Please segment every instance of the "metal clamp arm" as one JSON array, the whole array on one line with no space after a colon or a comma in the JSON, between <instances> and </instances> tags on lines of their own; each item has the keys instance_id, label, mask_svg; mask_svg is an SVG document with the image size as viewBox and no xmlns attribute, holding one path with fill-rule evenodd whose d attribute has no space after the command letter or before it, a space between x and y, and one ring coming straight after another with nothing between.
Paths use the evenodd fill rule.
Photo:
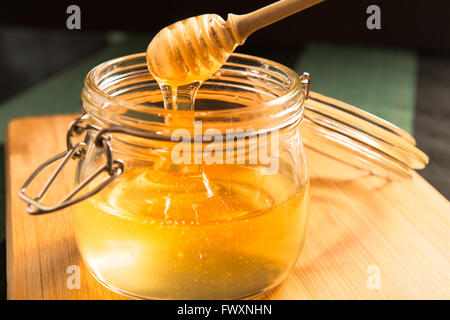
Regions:
<instances>
[{"instance_id":1,"label":"metal clamp arm","mask_svg":"<svg viewBox=\"0 0 450 320\"><path fill-rule=\"evenodd\" d=\"M120 160L112 160L111 144L104 135L99 133L96 138L96 146L104 149L106 157L106 163L93 172L77 186L67 195L56 204L50 206L41 204L41 201L50 188L58 175L69 161L71 159L77 160L84 159L87 151L87 144L80 142L73 146L71 140L73 136L80 136L82 133L91 128L79 126L86 116L82 116L71 123L67 136L67 150L58 154L40 165L30 176L25 182L19 191L19 197L28 204L26 211L30 214L35 215L53 212L62 209L86 199L97 193L112 182L118 176L124 171L124 163ZM37 196L33 197L26 194L26 190L41 172L45 168L52 164L60 159L60 162L40 191ZM108 173L109 177L86 193L74 199L77 194L104 171Z\"/></svg>"}]
</instances>

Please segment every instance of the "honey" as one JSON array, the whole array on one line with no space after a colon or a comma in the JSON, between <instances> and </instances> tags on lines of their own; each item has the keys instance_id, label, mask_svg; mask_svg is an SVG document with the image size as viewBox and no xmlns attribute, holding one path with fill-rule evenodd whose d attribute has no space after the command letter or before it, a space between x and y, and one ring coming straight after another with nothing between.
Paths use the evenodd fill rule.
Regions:
<instances>
[{"instance_id":1,"label":"honey","mask_svg":"<svg viewBox=\"0 0 450 320\"><path fill-rule=\"evenodd\" d=\"M257 169L226 165L209 165L184 173L158 170L139 167L128 170L112 185L97 195L77 205L74 215L74 224L79 250L95 276L114 290L132 296L165 299L219 299L240 298L255 295L271 288L279 283L296 261L303 244L307 215L307 185L294 185L276 175L262 175Z\"/></svg>"},{"instance_id":2,"label":"honey","mask_svg":"<svg viewBox=\"0 0 450 320\"><path fill-rule=\"evenodd\" d=\"M207 14L189 18L175 23L161 30L152 40L147 49L147 66L149 71L157 81L161 89L164 100L165 109L190 110L194 109L195 94L202 82L211 77L224 63L236 47L237 43L228 27L226 22L220 16L213 14Z\"/></svg>"},{"instance_id":3,"label":"honey","mask_svg":"<svg viewBox=\"0 0 450 320\"><path fill-rule=\"evenodd\" d=\"M108 68L121 82L105 81L104 91L115 96L111 103L103 103L87 88L84 95L84 106L96 125L113 122L126 128L152 134L149 139L124 133L111 134L110 141L112 159L123 161L123 172L105 188L76 205L73 210L73 227L80 254L91 272L99 281L112 290L136 298L165 299L234 299L255 296L278 285L296 262L303 246L307 221L308 179L298 125L305 95L295 73L281 66L270 69L246 56L231 57L226 76L218 75L219 82L199 81L185 85L173 82L172 95L164 95L168 85L159 79L153 80L144 69L149 55L135 55L116 62L117 68ZM106 154L94 143L96 131L86 139L89 143L85 159L78 167L77 183L86 179L104 163ZM223 162L211 162L214 146L221 146ZM177 130L184 130L192 140L172 140ZM244 137L229 144L227 138L245 129ZM181 144L193 154L173 158L182 148L176 148ZM200 83L197 102L206 112L191 109ZM93 71L91 84L105 77L104 73ZM89 185L96 186L109 175L105 173ZM275 99L283 96L291 86L294 90L287 99ZM214 141L205 138L211 129L215 133ZM258 108L249 109L242 108L248 104L256 104ZM160 87L163 91L164 110L161 106ZM199 149L196 144L198 133L202 136ZM128 104L116 105L117 98ZM255 69L255 73L248 74L249 67ZM266 82L270 73L271 85Z\"/></svg>"}]
</instances>

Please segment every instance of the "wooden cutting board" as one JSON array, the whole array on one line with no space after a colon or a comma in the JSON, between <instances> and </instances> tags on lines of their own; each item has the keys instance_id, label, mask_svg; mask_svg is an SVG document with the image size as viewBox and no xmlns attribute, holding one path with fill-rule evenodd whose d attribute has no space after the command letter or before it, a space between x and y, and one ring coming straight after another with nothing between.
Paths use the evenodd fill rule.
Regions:
<instances>
[{"instance_id":1,"label":"wooden cutting board","mask_svg":"<svg viewBox=\"0 0 450 320\"><path fill-rule=\"evenodd\" d=\"M450 207L448 201L417 173L410 180L390 181L364 173L307 149L308 164L311 178L310 222L304 251L288 278L282 285L261 297L268 299L450 299L449 255L450 231L449 225ZM21 118L11 122L8 128L6 152L7 178L7 293L9 299L121 299L125 298L103 287L90 275L80 258L73 238L70 207L61 212L39 216L30 216L25 211L25 204L17 196L18 190L30 173L42 162L65 148L65 136L68 124L75 116L56 116ZM59 182L54 196L65 194L72 188L73 173L66 172ZM79 289L70 286L73 271L70 266L79 266L81 280ZM47 201L54 200L52 194Z\"/></svg>"}]
</instances>

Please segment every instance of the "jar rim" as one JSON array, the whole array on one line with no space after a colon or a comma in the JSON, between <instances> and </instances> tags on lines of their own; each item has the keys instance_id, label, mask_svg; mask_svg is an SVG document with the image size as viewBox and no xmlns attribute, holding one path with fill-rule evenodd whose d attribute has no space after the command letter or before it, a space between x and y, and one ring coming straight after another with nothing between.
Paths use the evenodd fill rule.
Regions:
<instances>
[{"instance_id":1,"label":"jar rim","mask_svg":"<svg viewBox=\"0 0 450 320\"><path fill-rule=\"evenodd\" d=\"M231 54L224 66L229 64L230 59L236 59L248 62L248 67L260 68L262 70L272 70L282 74L286 79L285 83L286 89L278 96L268 101L260 102L230 109L208 110L180 110L166 109L159 107L137 103L134 103L108 93L99 86L99 82L105 80L105 75L102 79L101 71L108 70L113 71L120 64L128 63L127 67L132 68L134 62L141 60L145 61L145 53L138 53L116 58L102 63L93 68L86 76L82 93L83 104L87 101L91 101L91 112L93 108L95 113L101 114L101 118L115 119L115 123L119 122L121 125L120 116L111 112L103 106L110 104L127 110L140 111L145 110L145 114L155 114L161 117L174 115L206 118L211 117L217 118L232 117L241 114L252 114L268 112L269 114L273 115L272 119L286 120L286 117L296 117L297 121L303 117L303 105L306 98L306 88L299 75L291 69L279 63L267 59L249 55L237 53ZM111 80L120 82L122 79L119 77ZM285 106L282 108L274 108L274 106ZM102 109L100 113L98 109ZM255 66L251 65L252 62Z\"/></svg>"},{"instance_id":2,"label":"jar rim","mask_svg":"<svg viewBox=\"0 0 450 320\"><path fill-rule=\"evenodd\" d=\"M229 110L193 110L168 110L141 104L136 104L112 95L99 88L95 78L99 69L106 68L119 63L125 60L129 60L137 58L145 58L146 53L137 53L128 55L112 59L104 62L91 69L85 78L84 84L84 88L101 97L106 101L111 103L116 104L133 109L137 106L145 107L150 112L154 111L160 114L173 114L177 113L182 114L205 115L210 114L216 114L225 112L229 112ZM257 103L243 107L246 112L251 112L257 109L256 111L260 110L266 106L270 106L276 104L281 104L287 101L299 92L302 88L300 77L295 71L277 62L267 59L240 53L233 53L229 56L243 59L259 61L265 65L277 69L287 75L290 83L289 88L284 94L269 101L261 103ZM239 111L240 108L236 108L235 111Z\"/></svg>"}]
</instances>

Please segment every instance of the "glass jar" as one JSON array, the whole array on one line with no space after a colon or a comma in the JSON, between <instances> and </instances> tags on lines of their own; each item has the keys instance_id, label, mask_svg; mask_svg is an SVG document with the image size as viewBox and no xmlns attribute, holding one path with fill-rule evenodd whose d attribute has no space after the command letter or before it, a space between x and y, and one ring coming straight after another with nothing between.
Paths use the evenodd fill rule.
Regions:
<instances>
[{"instance_id":1,"label":"glass jar","mask_svg":"<svg viewBox=\"0 0 450 320\"><path fill-rule=\"evenodd\" d=\"M96 67L87 75L82 95L83 108L87 115L78 126L88 125L98 130L89 130L85 139L87 147L85 159L79 162L77 183L82 182L105 163L105 152L95 141L99 130L114 127L122 131L106 135L113 159L120 159L123 164L123 172L100 192L75 206L73 210L73 226L79 251L94 277L113 290L133 297L159 299L229 299L249 297L267 291L280 283L297 260L304 242L307 217L308 177L298 124L302 119L306 87L298 75L284 66L262 59L234 54L214 77L204 83L198 91L194 111L164 110L159 86L148 73L144 55L133 55L108 62ZM180 148L193 151L181 153Z\"/></svg>"},{"instance_id":2,"label":"glass jar","mask_svg":"<svg viewBox=\"0 0 450 320\"><path fill-rule=\"evenodd\" d=\"M310 79L308 74L298 75L287 67L265 59L239 54L232 54L224 66L199 88L194 111L164 109L161 92L156 82L148 73L144 54L135 54L106 62L96 67L87 75L82 93L82 108L84 115L72 123L67 134L67 150L45 162L31 175L18 193L28 204L27 211L31 214L47 213L73 205L73 227L80 254L94 277L111 290L136 298L165 299L232 299L250 297L260 294L280 284L296 262L304 244L306 230L309 181L302 141L302 136L311 148L356 167L386 176L406 177L415 169L424 167L429 158L415 147L414 138L391 124L352 106L315 93L309 94ZM56 176L71 158L79 160L73 191L53 207L40 203ZM59 160L60 164L36 198L25 195L26 188L45 167Z\"/></svg>"}]
</instances>

